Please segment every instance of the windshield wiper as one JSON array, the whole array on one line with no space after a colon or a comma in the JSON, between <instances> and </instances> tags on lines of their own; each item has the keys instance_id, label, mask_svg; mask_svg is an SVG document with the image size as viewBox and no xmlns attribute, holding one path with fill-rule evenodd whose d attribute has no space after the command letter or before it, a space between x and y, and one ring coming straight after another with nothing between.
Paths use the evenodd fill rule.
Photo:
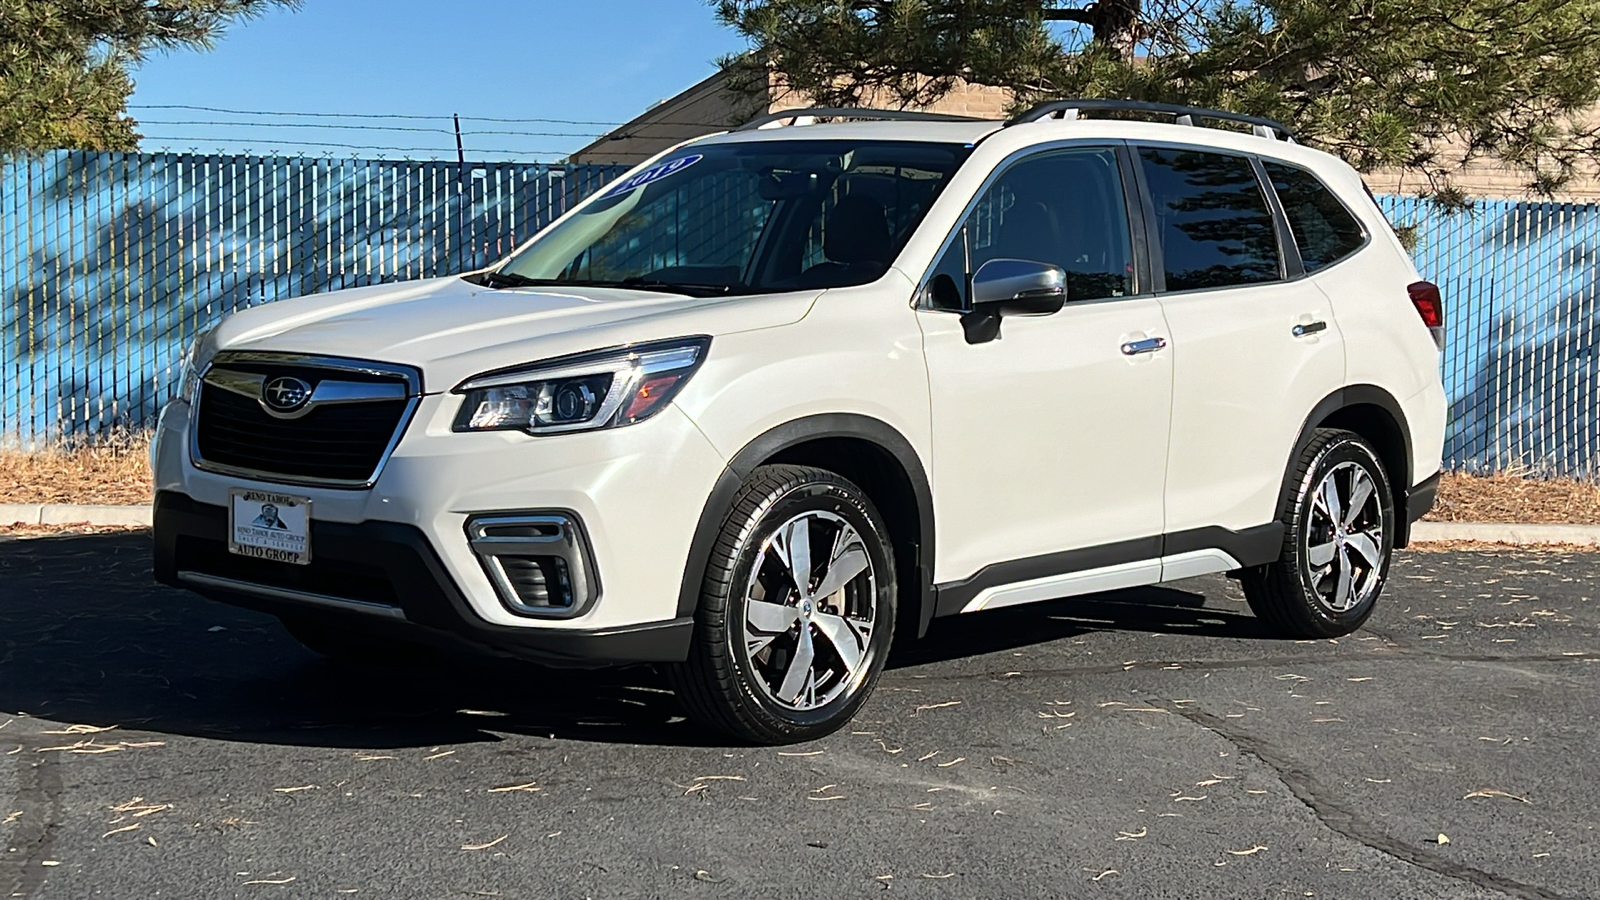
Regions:
<instances>
[{"instance_id":1,"label":"windshield wiper","mask_svg":"<svg viewBox=\"0 0 1600 900\"><path fill-rule=\"evenodd\" d=\"M494 271L463 276L468 282L491 288L537 286L543 284L543 280L531 278L514 273Z\"/></svg>"},{"instance_id":2,"label":"windshield wiper","mask_svg":"<svg viewBox=\"0 0 1600 900\"><path fill-rule=\"evenodd\" d=\"M735 285L656 280L639 277L631 277L615 284L623 287L634 288L644 288L674 292L692 296L714 296L730 294L734 289Z\"/></svg>"}]
</instances>

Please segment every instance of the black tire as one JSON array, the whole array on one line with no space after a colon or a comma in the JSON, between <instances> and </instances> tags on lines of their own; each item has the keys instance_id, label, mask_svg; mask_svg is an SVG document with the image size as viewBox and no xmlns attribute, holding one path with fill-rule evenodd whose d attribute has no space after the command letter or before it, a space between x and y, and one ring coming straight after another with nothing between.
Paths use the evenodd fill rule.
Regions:
<instances>
[{"instance_id":1,"label":"black tire","mask_svg":"<svg viewBox=\"0 0 1600 900\"><path fill-rule=\"evenodd\" d=\"M1389 477L1375 449L1361 436L1344 430L1318 429L1291 469L1288 482L1289 498L1283 520L1287 526L1279 561L1243 570L1240 581L1252 611L1276 635L1295 638L1326 638L1346 635L1358 629L1370 616L1388 575L1396 529L1394 501ZM1321 493L1333 473L1334 491L1345 526L1336 529ZM1373 484L1370 496L1356 511L1348 508L1358 492L1359 471ZM1341 571L1349 574L1349 590L1340 576ZM1375 551L1379 558L1374 564L1365 554ZM1331 552L1329 563L1319 561Z\"/></svg>"},{"instance_id":2,"label":"black tire","mask_svg":"<svg viewBox=\"0 0 1600 900\"><path fill-rule=\"evenodd\" d=\"M431 647L368 633L331 617L306 614L280 616L280 621L289 634L309 650L339 662L365 668L403 668L423 664L435 658Z\"/></svg>"},{"instance_id":3,"label":"black tire","mask_svg":"<svg viewBox=\"0 0 1600 900\"><path fill-rule=\"evenodd\" d=\"M796 743L825 736L848 722L871 693L887 657L895 628L896 582L892 549L884 521L865 492L842 476L818 468L774 464L756 469L738 494L716 541L705 573L690 656L686 662L667 667L667 676L691 718L743 741L764 744ZM791 573L782 582L770 579L774 572L785 573L780 531L803 519L809 547L833 527L832 559L860 562L863 552L870 565L830 595L806 598ZM794 622L758 649L752 649L746 618L753 591L779 598L765 606L794 610ZM779 701L791 664L801 657L802 630L812 649L796 706ZM854 669L826 633L848 617L854 642L848 653L861 652ZM816 588L854 566L825 562L818 575L815 555L809 568ZM815 674L820 665L833 665L834 682ZM839 547L847 541L854 550L839 556ZM837 523L847 523L859 542ZM870 608L870 624L861 620Z\"/></svg>"}]
</instances>

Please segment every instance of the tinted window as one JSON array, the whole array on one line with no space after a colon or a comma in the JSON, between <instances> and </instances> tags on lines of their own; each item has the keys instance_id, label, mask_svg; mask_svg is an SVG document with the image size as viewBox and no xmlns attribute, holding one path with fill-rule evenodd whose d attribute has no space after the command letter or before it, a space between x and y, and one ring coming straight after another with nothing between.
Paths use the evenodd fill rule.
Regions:
<instances>
[{"instance_id":1,"label":"tinted window","mask_svg":"<svg viewBox=\"0 0 1600 900\"><path fill-rule=\"evenodd\" d=\"M1345 257L1359 249L1365 241L1364 229L1337 197L1310 172L1291 166L1269 162L1264 165L1278 195L1307 272L1313 272Z\"/></svg>"},{"instance_id":2,"label":"tinted window","mask_svg":"<svg viewBox=\"0 0 1600 900\"><path fill-rule=\"evenodd\" d=\"M539 283L652 284L710 293L754 293L865 284L883 275L935 197L971 150L963 146L917 142L772 140L690 146L668 160L605 187L599 197L506 262L499 272Z\"/></svg>"},{"instance_id":3,"label":"tinted window","mask_svg":"<svg viewBox=\"0 0 1600 900\"><path fill-rule=\"evenodd\" d=\"M1274 281L1280 277L1279 251L1272 215L1250 160L1245 157L1184 150L1149 148L1140 151L1155 213L1155 231L1160 242L1169 292Z\"/></svg>"},{"instance_id":4,"label":"tinted window","mask_svg":"<svg viewBox=\"0 0 1600 900\"><path fill-rule=\"evenodd\" d=\"M999 257L1051 263L1065 270L1070 301L1124 296L1132 292L1132 257L1122 182L1114 150L1088 149L1053 152L1026 159L1009 168L981 195L960 236L935 267L936 273L970 275L985 262ZM947 287L933 298L936 306L948 306L953 296ZM965 280L961 279L961 296L965 296ZM962 259L964 245L969 259Z\"/></svg>"}]
</instances>

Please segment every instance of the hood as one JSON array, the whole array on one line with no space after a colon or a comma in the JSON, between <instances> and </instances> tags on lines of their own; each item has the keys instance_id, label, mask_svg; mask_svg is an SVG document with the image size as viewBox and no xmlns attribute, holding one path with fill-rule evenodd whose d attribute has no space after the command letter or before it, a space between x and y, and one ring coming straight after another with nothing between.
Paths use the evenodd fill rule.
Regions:
<instances>
[{"instance_id":1,"label":"hood","mask_svg":"<svg viewBox=\"0 0 1600 900\"><path fill-rule=\"evenodd\" d=\"M422 370L427 393L445 392L477 373L538 360L629 343L697 334L720 335L790 324L803 318L821 291L730 297L699 298L648 291L585 287L567 291L538 288L490 289L455 276L346 290L270 303L226 318L216 335L218 349L276 351L345 357L412 365Z\"/></svg>"}]
</instances>

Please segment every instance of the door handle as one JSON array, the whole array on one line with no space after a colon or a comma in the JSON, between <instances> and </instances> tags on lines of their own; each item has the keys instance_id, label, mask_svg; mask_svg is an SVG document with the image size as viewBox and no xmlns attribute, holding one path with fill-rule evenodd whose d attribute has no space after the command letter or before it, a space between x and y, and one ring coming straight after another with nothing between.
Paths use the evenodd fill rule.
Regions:
<instances>
[{"instance_id":1,"label":"door handle","mask_svg":"<svg viewBox=\"0 0 1600 900\"><path fill-rule=\"evenodd\" d=\"M1153 337L1135 341L1126 342L1121 345L1122 354L1129 356L1159 351L1167 346L1167 340L1162 337Z\"/></svg>"},{"instance_id":2,"label":"door handle","mask_svg":"<svg viewBox=\"0 0 1600 900\"><path fill-rule=\"evenodd\" d=\"M1327 322L1318 320L1308 323L1294 325L1291 333L1296 337L1301 337L1318 333L1327 329Z\"/></svg>"}]
</instances>

